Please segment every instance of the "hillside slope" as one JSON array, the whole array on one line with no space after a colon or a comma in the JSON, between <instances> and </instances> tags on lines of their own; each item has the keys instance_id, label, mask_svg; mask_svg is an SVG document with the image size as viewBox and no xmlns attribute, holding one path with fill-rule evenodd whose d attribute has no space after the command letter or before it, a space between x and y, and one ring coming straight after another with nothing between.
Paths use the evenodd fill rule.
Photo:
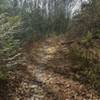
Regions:
<instances>
[{"instance_id":1,"label":"hillside slope","mask_svg":"<svg viewBox=\"0 0 100 100\"><path fill-rule=\"evenodd\" d=\"M76 72L79 70L75 64L74 67L69 58L69 55L71 46L73 47L75 46L73 46L75 42L66 40L66 38L62 36L58 36L60 37L55 37L46 39L41 41L37 43L32 44L30 48L30 46L26 48L25 52L26 58L26 62L24 65L20 65L14 70L10 72L9 73L9 79L10 77L9 86L9 100L99 100L100 98L98 95L98 93L89 85L84 84L84 82L82 83L81 81L85 81L85 79L84 78L79 81L80 77L83 78Z\"/></svg>"}]
</instances>

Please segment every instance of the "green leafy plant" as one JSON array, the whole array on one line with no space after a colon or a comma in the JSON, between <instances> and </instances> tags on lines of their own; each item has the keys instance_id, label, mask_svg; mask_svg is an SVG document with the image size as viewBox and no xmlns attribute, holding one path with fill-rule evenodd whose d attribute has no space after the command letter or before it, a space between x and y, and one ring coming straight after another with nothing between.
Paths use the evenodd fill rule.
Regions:
<instances>
[{"instance_id":1,"label":"green leafy plant","mask_svg":"<svg viewBox=\"0 0 100 100\"><path fill-rule=\"evenodd\" d=\"M20 18L18 16L10 17L9 17L7 13L4 13L0 15L0 19L1 17L0 21L1 25L0 26L0 79L5 79L7 75L7 71L9 66L10 68L13 64L14 62L15 64L16 60L14 60L15 54L16 56L19 51L20 53L20 44L19 40L14 38L14 33L17 31L15 30L18 25L20 25Z\"/></svg>"},{"instance_id":2,"label":"green leafy plant","mask_svg":"<svg viewBox=\"0 0 100 100\"><path fill-rule=\"evenodd\" d=\"M89 32L87 33L82 37L81 42L82 43L89 43L87 42L91 41L92 37L93 37L93 33Z\"/></svg>"},{"instance_id":3,"label":"green leafy plant","mask_svg":"<svg viewBox=\"0 0 100 100\"><path fill-rule=\"evenodd\" d=\"M100 56L99 58L97 57L99 54L98 50L97 52L96 50L100 49L100 48L94 49L93 46L91 51L91 46L87 48L86 46L85 48L85 44L84 46L82 40L79 45L78 43L77 45L77 43L73 46L70 48L70 53L69 57L71 61L71 62L73 65L74 67L74 65L78 67L75 69L77 74L81 77L77 80L79 80L83 79L84 76L84 80L82 80L83 84L85 81L85 85L86 83L91 85L91 86L99 91L100 91L99 86L100 88L100 79L99 81L100 77L100 60L99 62ZM88 42L91 42L87 40L89 40L93 37L90 35L90 32L87 37L85 42L83 42L87 45ZM84 39L85 41L85 38Z\"/></svg>"}]
</instances>

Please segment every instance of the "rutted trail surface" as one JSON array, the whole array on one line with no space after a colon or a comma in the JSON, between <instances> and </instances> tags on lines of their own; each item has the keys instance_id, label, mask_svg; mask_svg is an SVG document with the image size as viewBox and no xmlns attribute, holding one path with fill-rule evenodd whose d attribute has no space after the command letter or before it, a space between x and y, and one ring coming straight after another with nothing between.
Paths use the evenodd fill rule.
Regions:
<instances>
[{"instance_id":1,"label":"rutted trail surface","mask_svg":"<svg viewBox=\"0 0 100 100\"><path fill-rule=\"evenodd\" d=\"M86 86L77 81L76 81L72 79L76 76L75 75L78 77L75 73L73 73L71 66L72 66L67 57L69 51L64 42L63 43L64 39L54 38L56 39L48 39L38 45L32 47L30 51L27 52L27 61L28 63L22 66L19 66L15 72L14 73L12 72L11 71L10 76L12 76L12 80L14 80L14 83L19 84L19 85L14 86L15 89L10 90L11 94L9 94L10 100L100 100L95 91L89 87ZM14 84L12 83L11 82L10 86L13 87L11 84ZM30 49L29 47L28 51ZM12 92L13 90L13 94Z\"/></svg>"}]
</instances>

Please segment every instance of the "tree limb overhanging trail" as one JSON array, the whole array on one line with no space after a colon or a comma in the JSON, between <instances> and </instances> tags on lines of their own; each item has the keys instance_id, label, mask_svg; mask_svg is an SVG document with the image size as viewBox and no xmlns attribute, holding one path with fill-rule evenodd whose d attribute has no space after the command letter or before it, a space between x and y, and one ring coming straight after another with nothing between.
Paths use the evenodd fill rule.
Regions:
<instances>
[{"instance_id":1,"label":"tree limb overhanging trail","mask_svg":"<svg viewBox=\"0 0 100 100\"><path fill-rule=\"evenodd\" d=\"M21 82L19 82L20 84L18 88L16 88L14 96L12 94L12 100L50 100L99 100L100 98L96 95L96 91L92 90L91 88L84 85L79 82L74 80L70 77L72 77L73 73L70 72L71 69L70 68L66 68L66 75L71 75L66 77L64 75L59 72L62 71L64 65L65 66L70 67L70 64L67 64L62 61L63 60L58 61L57 58L58 54L65 50L68 54L68 48L66 48L63 44L62 46L62 41L59 41L59 43L57 39L51 40L53 39L40 43L38 47L32 49L30 55L28 51L28 54L27 59L28 63L24 66L19 68L16 72L16 74L15 76L19 74L20 78L21 78ZM54 61L58 64L52 66L52 60L56 60ZM56 72L55 69L59 68L60 71ZM61 57L62 53L59 57L62 59ZM62 51L59 50L60 47ZM66 62L68 62L67 59ZM55 67L57 68L54 68ZM17 77L18 79L18 76Z\"/></svg>"}]
</instances>

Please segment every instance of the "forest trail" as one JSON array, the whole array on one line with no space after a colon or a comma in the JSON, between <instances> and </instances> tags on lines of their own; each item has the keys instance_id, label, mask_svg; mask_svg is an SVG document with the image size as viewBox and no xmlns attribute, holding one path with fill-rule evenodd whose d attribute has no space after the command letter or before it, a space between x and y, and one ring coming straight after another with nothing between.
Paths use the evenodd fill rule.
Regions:
<instances>
[{"instance_id":1,"label":"forest trail","mask_svg":"<svg viewBox=\"0 0 100 100\"><path fill-rule=\"evenodd\" d=\"M100 100L100 98L97 96L96 91L73 79L76 75L78 77L72 70L71 66L72 66L67 57L69 51L67 46L65 46L69 44L64 43L65 39L59 38L51 39L51 38L42 42L38 45L35 46L37 47L32 47L31 51L28 51L27 56L27 65L19 66L15 72L13 73L12 71L10 74L12 77L13 82L17 84L15 86L12 86L12 81L10 84L11 89L12 87L15 89L9 90L11 94L9 94L10 100ZM66 54L66 59L65 57Z\"/></svg>"}]
</instances>

